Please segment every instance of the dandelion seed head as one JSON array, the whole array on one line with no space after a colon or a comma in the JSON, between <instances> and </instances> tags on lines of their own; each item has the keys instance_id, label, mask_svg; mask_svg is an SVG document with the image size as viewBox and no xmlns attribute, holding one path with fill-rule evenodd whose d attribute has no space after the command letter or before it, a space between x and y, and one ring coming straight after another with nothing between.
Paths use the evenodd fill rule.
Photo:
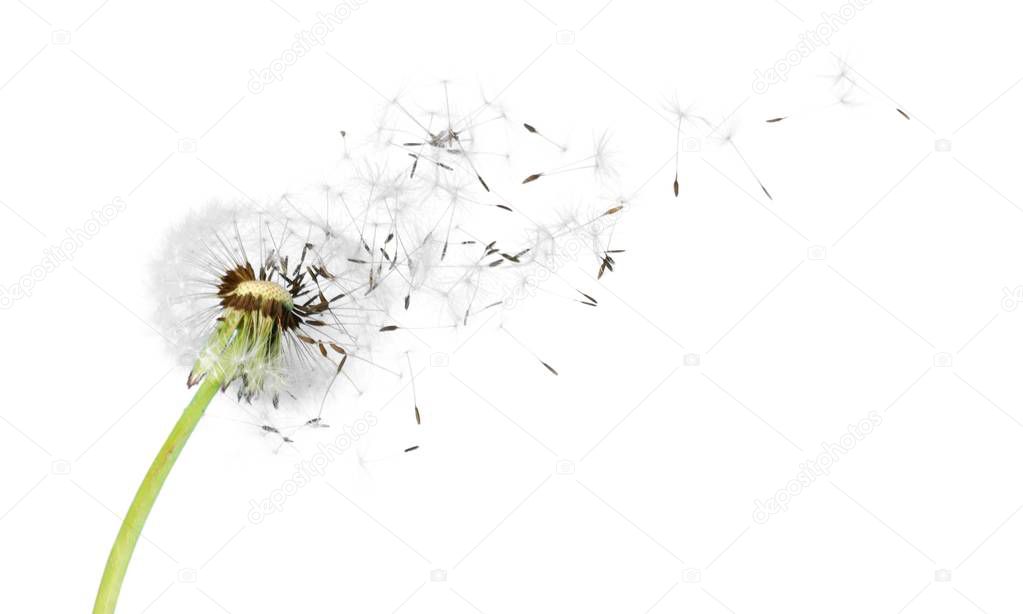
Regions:
<instances>
[{"instance_id":1,"label":"dandelion seed head","mask_svg":"<svg viewBox=\"0 0 1023 614\"><path fill-rule=\"evenodd\" d=\"M359 318L341 310L346 301L327 298L338 294L339 281L326 262L339 248L337 239L328 238L319 225L287 208L259 209L245 205L213 205L190 217L167 241L157 277L159 294L158 321L167 324L165 334L192 368L188 380L190 386L207 377L216 377L224 389L234 386L240 398L250 401L259 398L278 399L283 391L295 396L334 368L330 357L340 354L331 344L344 349L346 320L359 325ZM294 205L293 196L283 199Z\"/></svg>"}]
</instances>

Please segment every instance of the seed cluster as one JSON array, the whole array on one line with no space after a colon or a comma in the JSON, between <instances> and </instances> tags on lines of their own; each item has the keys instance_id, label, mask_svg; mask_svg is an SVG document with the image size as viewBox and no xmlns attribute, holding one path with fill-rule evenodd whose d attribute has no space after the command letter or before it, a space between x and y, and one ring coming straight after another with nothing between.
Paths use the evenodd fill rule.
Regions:
<instances>
[{"instance_id":1,"label":"seed cluster","mask_svg":"<svg viewBox=\"0 0 1023 614\"><path fill-rule=\"evenodd\" d=\"M344 388L359 394L378 375L401 377L415 374L415 352L430 346L426 339L499 318L502 328L544 371L556 377L560 371L511 333L507 314L524 300L540 294L593 308L598 306L598 290L584 286L612 271L622 250L611 244L611 235L628 199L603 192L614 177L608 136L598 135L591 150L578 151L565 145L568 136L539 131L536 123L513 120L505 109L486 99L459 113L446 83L439 111L411 112L426 107L395 100L387 104L380 124L357 149L348 145L359 131L340 130L343 148L338 179L284 194L264 205L215 205L190 220L168 242L169 255L160 262L169 296L164 302L165 318L191 364L190 386L207 377L217 377L223 388L233 387L241 401L269 398L275 408L282 399L310 395L319 402L316 413L294 424L281 424L279 416L253 405L261 432L278 435L285 444L296 429L324 425L321 417L329 393L342 378ZM423 419L413 379L410 412L419 424ZM537 178L522 182L531 171Z\"/></svg>"}]
</instances>

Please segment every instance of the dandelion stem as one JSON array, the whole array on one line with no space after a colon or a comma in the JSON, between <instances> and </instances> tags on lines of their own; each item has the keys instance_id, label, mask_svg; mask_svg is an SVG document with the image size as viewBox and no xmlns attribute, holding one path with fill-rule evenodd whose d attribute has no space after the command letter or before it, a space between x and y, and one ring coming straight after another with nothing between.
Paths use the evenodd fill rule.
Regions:
<instances>
[{"instance_id":1,"label":"dandelion stem","mask_svg":"<svg viewBox=\"0 0 1023 614\"><path fill-rule=\"evenodd\" d=\"M185 409L148 470L123 521L109 555L99 588L93 614L113 614L129 563L144 524L167 477L185 444L221 385L219 379L208 376L201 384L192 400Z\"/></svg>"}]
</instances>

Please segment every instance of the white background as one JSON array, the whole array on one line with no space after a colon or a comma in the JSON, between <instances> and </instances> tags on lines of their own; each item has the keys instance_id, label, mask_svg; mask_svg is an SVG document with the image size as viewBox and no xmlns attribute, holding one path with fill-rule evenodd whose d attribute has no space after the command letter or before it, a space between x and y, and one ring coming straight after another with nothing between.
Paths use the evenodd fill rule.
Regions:
<instances>
[{"instance_id":1,"label":"white background","mask_svg":"<svg viewBox=\"0 0 1023 614\"><path fill-rule=\"evenodd\" d=\"M872 2L763 95L752 91L754 70L773 67L840 2L479 2L367 0L330 37L258 94L249 91L250 70L266 66L335 3L265 0L242 3L6 0L0 10L0 283L9 288L94 210L120 196L128 209L4 312L0 422L0 611L81 613L90 607L108 548L144 470L189 396L184 378L147 322L153 309L146 282L155 243L186 211L212 197L263 196L318 178L340 158L338 130L367 135L381 97L450 80L480 85L518 112L584 141L592 131L614 130L629 209L616 234L620 267L599 286L599 309L544 302L490 320L418 381L424 426L410 429L408 389L384 386L338 414L337 426L370 410L381 417L370 435L261 523L249 520L250 504L277 489L316 448L301 443L273 455L274 441L229 417L230 402L218 398L182 456L151 517L128 575L118 612L759 612L1008 612L1021 607L1023 388L1019 385L1023 246L1018 20L1005 3ZM675 135L664 101L675 94L716 123L723 119L775 199L767 201L732 150L707 142L682 157L681 196L670 195ZM774 496L811 460L872 412L879 424L765 523L754 521L755 502ZM838 58L846 58L858 87L855 105L834 105ZM501 332L501 323L561 371L552 378ZM415 455L399 453L412 439L423 446Z\"/></svg>"}]
</instances>

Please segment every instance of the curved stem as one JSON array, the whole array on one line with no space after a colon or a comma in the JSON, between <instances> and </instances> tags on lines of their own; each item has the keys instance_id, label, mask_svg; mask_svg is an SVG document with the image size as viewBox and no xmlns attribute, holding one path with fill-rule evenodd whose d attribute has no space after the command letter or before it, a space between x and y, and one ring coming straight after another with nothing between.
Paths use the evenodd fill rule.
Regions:
<instances>
[{"instance_id":1,"label":"curved stem","mask_svg":"<svg viewBox=\"0 0 1023 614\"><path fill-rule=\"evenodd\" d=\"M93 610L93 614L113 614L126 571L144 524L167 477L185 444L220 386L220 380L208 376L201 384L191 402L187 406L154 460L138 490L123 521L108 558Z\"/></svg>"}]
</instances>

